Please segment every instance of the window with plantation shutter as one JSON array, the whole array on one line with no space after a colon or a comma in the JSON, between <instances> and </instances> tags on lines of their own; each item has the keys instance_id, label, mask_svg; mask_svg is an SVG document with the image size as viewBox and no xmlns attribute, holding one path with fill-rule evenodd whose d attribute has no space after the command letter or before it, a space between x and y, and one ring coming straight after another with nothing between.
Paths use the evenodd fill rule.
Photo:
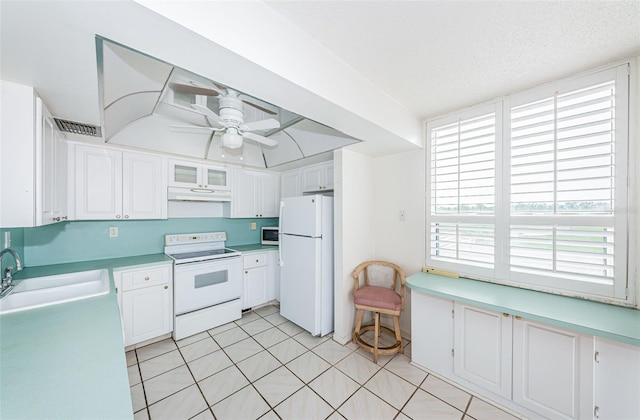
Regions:
<instances>
[{"instance_id":1,"label":"window with plantation shutter","mask_svg":"<svg viewBox=\"0 0 640 420\"><path fill-rule=\"evenodd\" d=\"M629 300L628 267L629 222L627 174L634 156L629 156L629 63L606 70L540 87L473 110L468 110L428 123L427 174L427 265L456 271L465 276L553 292L621 302Z\"/></svg>"},{"instance_id":2,"label":"window with plantation shutter","mask_svg":"<svg viewBox=\"0 0 640 420\"><path fill-rule=\"evenodd\" d=\"M496 108L492 106L470 114L438 122L430 129L430 164L429 169L430 189L429 252L430 258L446 266L453 264L465 264L486 274L493 270L495 249L494 236L496 176L496 148L498 136L496 132Z\"/></svg>"}]
</instances>

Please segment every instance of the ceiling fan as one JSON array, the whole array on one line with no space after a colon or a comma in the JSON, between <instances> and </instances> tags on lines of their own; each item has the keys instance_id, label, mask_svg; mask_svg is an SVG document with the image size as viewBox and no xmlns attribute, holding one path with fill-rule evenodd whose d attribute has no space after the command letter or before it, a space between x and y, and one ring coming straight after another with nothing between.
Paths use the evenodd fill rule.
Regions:
<instances>
[{"instance_id":1,"label":"ceiling fan","mask_svg":"<svg viewBox=\"0 0 640 420\"><path fill-rule=\"evenodd\" d=\"M196 111L205 116L210 127L200 127L214 132L219 131L223 132L222 137L222 146L231 149L241 148L244 138L267 146L277 146L277 141L252 132L279 128L280 124L276 119L270 118L252 122L244 123L243 102L247 104L270 114L275 114L271 111L241 98L239 92L231 89L217 87L205 88L174 83L170 85L173 90L177 92L219 97L219 115L204 105L196 104L191 105ZM196 128L192 126L186 127L182 126L179 128Z\"/></svg>"}]
</instances>

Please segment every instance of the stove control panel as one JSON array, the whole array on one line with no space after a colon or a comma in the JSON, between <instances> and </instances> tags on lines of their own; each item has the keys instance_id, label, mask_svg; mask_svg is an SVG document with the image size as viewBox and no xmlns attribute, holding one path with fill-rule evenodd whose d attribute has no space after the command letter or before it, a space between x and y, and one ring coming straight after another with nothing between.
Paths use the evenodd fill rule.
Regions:
<instances>
[{"instance_id":1,"label":"stove control panel","mask_svg":"<svg viewBox=\"0 0 640 420\"><path fill-rule=\"evenodd\" d=\"M169 235L165 235L165 246L174 245L187 244L191 244L209 242L215 242L226 241L226 232L208 232L204 233L177 234Z\"/></svg>"}]
</instances>

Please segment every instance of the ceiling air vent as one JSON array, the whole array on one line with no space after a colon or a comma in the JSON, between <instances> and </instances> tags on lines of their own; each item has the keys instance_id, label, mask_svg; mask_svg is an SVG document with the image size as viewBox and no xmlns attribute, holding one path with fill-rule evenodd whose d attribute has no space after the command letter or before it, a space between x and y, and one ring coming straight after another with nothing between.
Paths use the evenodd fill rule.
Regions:
<instances>
[{"instance_id":1,"label":"ceiling air vent","mask_svg":"<svg viewBox=\"0 0 640 420\"><path fill-rule=\"evenodd\" d=\"M65 120L54 118L57 126L61 131L71 133L90 136L96 137L100 137L102 136L100 127L81 123L72 121Z\"/></svg>"}]
</instances>

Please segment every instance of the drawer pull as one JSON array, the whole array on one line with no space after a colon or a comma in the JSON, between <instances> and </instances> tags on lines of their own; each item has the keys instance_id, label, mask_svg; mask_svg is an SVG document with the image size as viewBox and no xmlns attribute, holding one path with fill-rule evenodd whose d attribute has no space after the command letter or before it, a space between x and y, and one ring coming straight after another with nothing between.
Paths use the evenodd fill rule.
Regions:
<instances>
[{"instance_id":1,"label":"drawer pull","mask_svg":"<svg viewBox=\"0 0 640 420\"><path fill-rule=\"evenodd\" d=\"M150 279L147 275L144 279L146 281L148 281Z\"/></svg>"},{"instance_id":2,"label":"drawer pull","mask_svg":"<svg viewBox=\"0 0 640 420\"><path fill-rule=\"evenodd\" d=\"M164 289L168 289L168 285L166 285L165 284Z\"/></svg>"}]
</instances>

